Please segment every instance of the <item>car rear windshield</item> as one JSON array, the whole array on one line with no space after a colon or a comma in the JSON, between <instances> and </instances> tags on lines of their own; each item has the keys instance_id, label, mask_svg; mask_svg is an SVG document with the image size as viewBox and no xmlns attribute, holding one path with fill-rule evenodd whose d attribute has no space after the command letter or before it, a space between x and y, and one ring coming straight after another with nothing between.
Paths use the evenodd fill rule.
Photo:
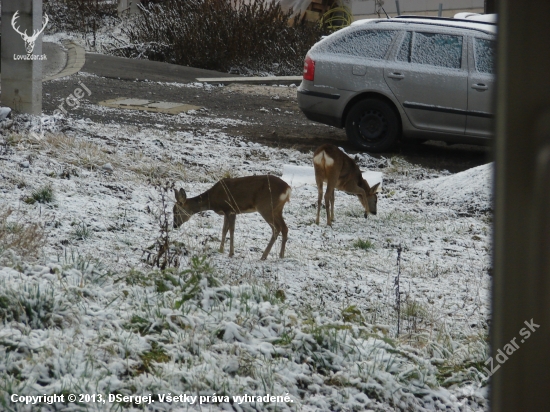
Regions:
<instances>
[{"instance_id":1,"label":"car rear windshield","mask_svg":"<svg viewBox=\"0 0 550 412\"><path fill-rule=\"evenodd\" d=\"M434 33L412 32L407 32L404 39L397 56L397 60L407 62L442 67L459 69L461 67L463 36Z\"/></svg>"},{"instance_id":2,"label":"car rear windshield","mask_svg":"<svg viewBox=\"0 0 550 412\"><path fill-rule=\"evenodd\" d=\"M319 51L328 53L370 58L373 59L383 59L385 56L392 41L395 31L389 30L359 30L354 31L321 45Z\"/></svg>"}]
</instances>

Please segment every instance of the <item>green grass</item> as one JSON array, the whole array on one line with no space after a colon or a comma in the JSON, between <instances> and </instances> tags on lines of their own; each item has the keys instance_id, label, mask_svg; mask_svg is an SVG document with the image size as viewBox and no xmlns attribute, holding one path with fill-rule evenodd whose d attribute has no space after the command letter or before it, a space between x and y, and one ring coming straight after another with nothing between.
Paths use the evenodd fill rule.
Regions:
<instances>
[{"instance_id":1,"label":"green grass","mask_svg":"<svg viewBox=\"0 0 550 412\"><path fill-rule=\"evenodd\" d=\"M374 243L369 240L365 240L359 239L352 245L355 247L366 251L370 250L374 248Z\"/></svg>"},{"instance_id":2,"label":"green grass","mask_svg":"<svg viewBox=\"0 0 550 412\"><path fill-rule=\"evenodd\" d=\"M141 361L142 359L142 364L140 368L138 368L137 373L140 374L144 372L149 373L154 372L154 367L153 363L165 363L171 360L170 356L167 354L163 348L159 346L157 342L153 341L151 344L151 350L145 352L140 355Z\"/></svg>"},{"instance_id":3,"label":"green grass","mask_svg":"<svg viewBox=\"0 0 550 412\"><path fill-rule=\"evenodd\" d=\"M93 233L84 222L79 222L81 223L76 224L74 229L73 232L73 236L78 240L85 240L91 237Z\"/></svg>"},{"instance_id":4,"label":"green grass","mask_svg":"<svg viewBox=\"0 0 550 412\"><path fill-rule=\"evenodd\" d=\"M51 203L55 200L55 197L53 189L49 184L43 187L32 192L30 197L27 197L24 201L29 204L40 203L44 204Z\"/></svg>"}]
</instances>

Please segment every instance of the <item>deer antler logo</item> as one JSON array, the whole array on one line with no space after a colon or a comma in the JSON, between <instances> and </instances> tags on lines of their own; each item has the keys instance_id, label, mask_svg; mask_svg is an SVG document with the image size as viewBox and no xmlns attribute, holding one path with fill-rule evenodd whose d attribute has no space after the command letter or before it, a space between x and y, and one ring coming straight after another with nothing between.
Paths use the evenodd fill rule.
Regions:
<instances>
[{"instance_id":1,"label":"deer antler logo","mask_svg":"<svg viewBox=\"0 0 550 412\"><path fill-rule=\"evenodd\" d=\"M20 34L25 43L25 47L28 54L32 54L33 50L34 50L35 42L38 37L44 30L49 21L49 17L45 14L44 22L42 27L39 31L35 30L34 29L32 37L27 35L27 30L22 33L16 25L16 21L19 16L19 11L16 11L12 19L11 23L14 30L19 34Z\"/></svg>"}]
</instances>

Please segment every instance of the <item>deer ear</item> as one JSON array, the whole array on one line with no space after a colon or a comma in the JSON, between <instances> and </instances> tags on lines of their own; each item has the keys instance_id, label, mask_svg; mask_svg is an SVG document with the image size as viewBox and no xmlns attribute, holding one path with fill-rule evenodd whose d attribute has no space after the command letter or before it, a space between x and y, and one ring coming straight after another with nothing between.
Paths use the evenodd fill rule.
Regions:
<instances>
[{"instance_id":1,"label":"deer ear","mask_svg":"<svg viewBox=\"0 0 550 412\"><path fill-rule=\"evenodd\" d=\"M380 183L377 183L377 184L373 186L370 190L370 194L371 193L373 194L378 192L380 191L379 189Z\"/></svg>"},{"instance_id":2,"label":"deer ear","mask_svg":"<svg viewBox=\"0 0 550 412\"><path fill-rule=\"evenodd\" d=\"M176 201L179 203L185 203L187 198L187 196L185 190L182 188L180 188L179 191L175 189L174 190Z\"/></svg>"}]
</instances>

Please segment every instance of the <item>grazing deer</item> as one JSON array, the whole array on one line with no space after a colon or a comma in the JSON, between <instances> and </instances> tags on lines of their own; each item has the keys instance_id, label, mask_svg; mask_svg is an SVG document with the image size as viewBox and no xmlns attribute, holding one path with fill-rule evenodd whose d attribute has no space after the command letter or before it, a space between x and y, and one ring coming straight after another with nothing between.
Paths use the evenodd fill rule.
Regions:
<instances>
[{"instance_id":1,"label":"grazing deer","mask_svg":"<svg viewBox=\"0 0 550 412\"><path fill-rule=\"evenodd\" d=\"M211 188L198 196L188 199L184 189L175 190L176 203L173 208L174 218L173 228L177 228L187 221L194 214L202 211L211 210L220 215L224 215L220 252L224 252L224 244L228 229L230 233L230 248L229 257L234 256L234 234L236 214L258 212L272 228L272 237L262 256L262 260L266 259L280 232L282 232L282 243L279 257L284 258L288 229L283 218L283 207L290 198L291 190L289 185L278 177L269 175L236 178L228 178L220 180Z\"/></svg>"},{"instance_id":2,"label":"grazing deer","mask_svg":"<svg viewBox=\"0 0 550 412\"><path fill-rule=\"evenodd\" d=\"M363 179L360 169L353 160L334 145L325 144L315 150L313 160L316 182L318 189L318 198L316 224L319 224L320 212L322 200L323 183L327 182L327 188L325 194L325 204L327 215L327 225L331 225L334 218L334 190L338 189L351 194L356 194L364 208L365 212L364 217L367 218L369 213L375 215L377 212L377 194L379 187L379 182L371 188L365 179Z\"/></svg>"}]
</instances>

